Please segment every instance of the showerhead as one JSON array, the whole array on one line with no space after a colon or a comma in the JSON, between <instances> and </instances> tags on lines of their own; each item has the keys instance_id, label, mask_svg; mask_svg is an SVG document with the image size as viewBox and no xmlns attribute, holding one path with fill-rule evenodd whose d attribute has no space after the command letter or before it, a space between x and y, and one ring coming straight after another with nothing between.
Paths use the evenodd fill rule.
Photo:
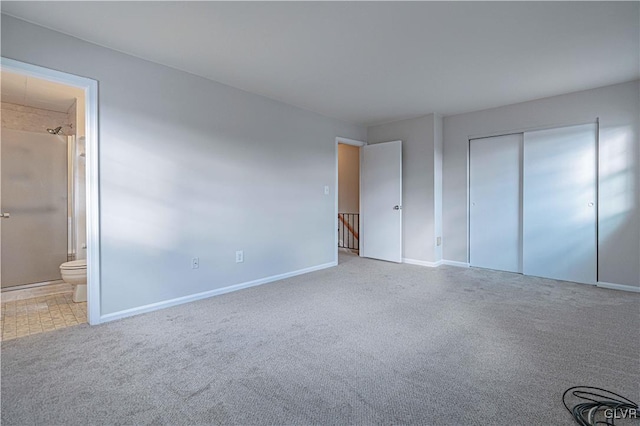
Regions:
<instances>
[{"instance_id":1,"label":"showerhead","mask_svg":"<svg viewBox=\"0 0 640 426\"><path fill-rule=\"evenodd\" d=\"M62 128L63 127L59 126L58 127L54 129L50 128L47 129L47 132L54 135L60 135L62 132Z\"/></svg>"}]
</instances>

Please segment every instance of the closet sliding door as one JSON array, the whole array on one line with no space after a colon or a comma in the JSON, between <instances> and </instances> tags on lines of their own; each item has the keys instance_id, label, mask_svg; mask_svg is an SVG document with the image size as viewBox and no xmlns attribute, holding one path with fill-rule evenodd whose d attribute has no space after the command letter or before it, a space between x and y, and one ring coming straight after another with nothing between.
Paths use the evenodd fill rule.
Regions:
<instances>
[{"instance_id":1,"label":"closet sliding door","mask_svg":"<svg viewBox=\"0 0 640 426\"><path fill-rule=\"evenodd\" d=\"M596 190L597 180L597 129L595 123L524 133L523 181L523 274L590 284L596 284L597 222Z\"/></svg>"},{"instance_id":2,"label":"closet sliding door","mask_svg":"<svg viewBox=\"0 0 640 426\"><path fill-rule=\"evenodd\" d=\"M471 266L514 272L521 272L521 249L522 245L521 230L521 187L522 175L521 170L522 134L507 135L470 140L470 216L469 231L470 245L469 260Z\"/></svg>"}]
</instances>

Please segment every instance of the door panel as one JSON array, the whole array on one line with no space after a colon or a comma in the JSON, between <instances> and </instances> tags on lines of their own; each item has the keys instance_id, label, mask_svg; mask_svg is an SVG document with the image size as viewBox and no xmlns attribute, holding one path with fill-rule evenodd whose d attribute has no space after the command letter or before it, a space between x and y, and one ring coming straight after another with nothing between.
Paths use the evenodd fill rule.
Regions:
<instances>
[{"instance_id":1,"label":"door panel","mask_svg":"<svg viewBox=\"0 0 640 426\"><path fill-rule=\"evenodd\" d=\"M11 218L2 219L1 232L1 288L55 280L60 280L59 265L67 261L67 139L62 136L2 129L1 148L1 204L2 212L9 213Z\"/></svg>"},{"instance_id":2,"label":"door panel","mask_svg":"<svg viewBox=\"0 0 640 426\"><path fill-rule=\"evenodd\" d=\"M563 280L592 284L596 283L597 218L596 193L597 176L596 159L596 124L590 124L524 133L524 211L523 232L524 240L523 251L524 259L523 270L525 274Z\"/></svg>"},{"instance_id":3,"label":"door panel","mask_svg":"<svg viewBox=\"0 0 640 426\"><path fill-rule=\"evenodd\" d=\"M470 266L514 272L521 272L521 249L522 245L521 234L521 167L522 133L488 138L476 139L470 141L470 254Z\"/></svg>"},{"instance_id":4,"label":"door panel","mask_svg":"<svg viewBox=\"0 0 640 426\"><path fill-rule=\"evenodd\" d=\"M361 183L362 233L361 231L362 256L377 259L402 263L402 148L401 140L369 145L362 147Z\"/></svg>"}]
</instances>

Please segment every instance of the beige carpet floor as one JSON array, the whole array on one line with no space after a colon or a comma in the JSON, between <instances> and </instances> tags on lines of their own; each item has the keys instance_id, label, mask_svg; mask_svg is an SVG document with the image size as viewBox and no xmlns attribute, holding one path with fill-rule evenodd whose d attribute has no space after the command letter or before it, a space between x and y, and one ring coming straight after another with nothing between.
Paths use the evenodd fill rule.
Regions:
<instances>
[{"instance_id":1,"label":"beige carpet floor","mask_svg":"<svg viewBox=\"0 0 640 426\"><path fill-rule=\"evenodd\" d=\"M605 387L637 401L640 394L640 294L485 270L449 267L429 268L342 256L338 267L94 327L87 324L2 342L2 425L171 424L307 424L570 425L573 421L561 404L563 390L576 384Z\"/></svg>"}]
</instances>

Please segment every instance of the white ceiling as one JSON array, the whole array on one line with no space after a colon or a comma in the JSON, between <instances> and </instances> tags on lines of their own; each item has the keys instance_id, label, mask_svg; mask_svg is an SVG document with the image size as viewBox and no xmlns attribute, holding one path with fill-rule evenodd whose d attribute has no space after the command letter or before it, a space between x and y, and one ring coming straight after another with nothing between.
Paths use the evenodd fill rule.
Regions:
<instances>
[{"instance_id":1,"label":"white ceiling","mask_svg":"<svg viewBox=\"0 0 640 426\"><path fill-rule=\"evenodd\" d=\"M436 112L446 115L481 109L622 82L640 78L640 3L636 2L18 2L2 1L3 12L92 42L326 115L361 124L371 124Z\"/></svg>"},{"instance_id":2,"label":"white ceiling","mask_svg":"<svg viewBox=\"0 0 640 426\"><path fill-rule=\"evenodd\" d=\"M76 102L76 97L83 97L82 90L56 83L40 79L3 71L0 74L1 87L0 89L1 97L1 101L10 103L61 112L67 112L72 105Z\"/></svg>"}]
</instances>

